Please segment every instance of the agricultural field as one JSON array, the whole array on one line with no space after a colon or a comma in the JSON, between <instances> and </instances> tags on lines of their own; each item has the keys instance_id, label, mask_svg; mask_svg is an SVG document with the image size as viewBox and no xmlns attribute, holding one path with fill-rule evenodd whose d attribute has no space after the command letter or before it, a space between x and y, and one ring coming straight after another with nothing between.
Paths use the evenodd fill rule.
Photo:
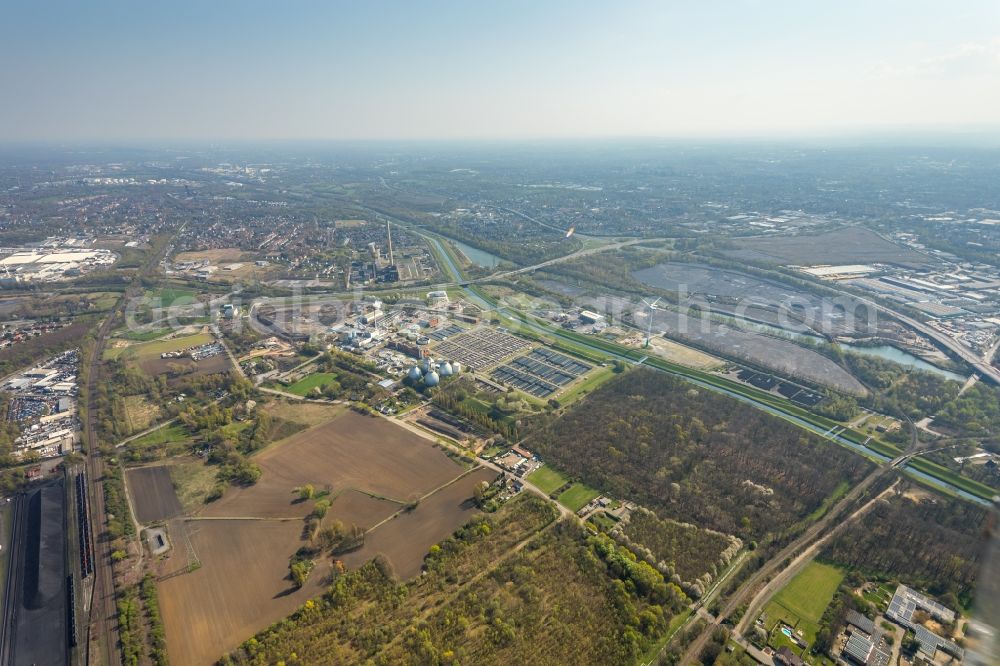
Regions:
<instances>
[{"instance_id":1,"label":"agricultural field","mask_svg":"<svg viewBox=\"0 0 1000 666\"><path fill-rule=\"evenodd\" d=\"M206 499L210 494L217 483L215 468L207 465L199 457L192 460L176 461L168 467L175 492L185 514L195 513L203 507Z\"/></svg>"},{"instance_id":2,"label":"agricultural field","mask_svg":"<svg viewBox=\"0 0 1000 666\"><path fill-rule=\"evenodd\" d=\"M749 540L783 532L821 506L844 482L856 483L872 468L870 461L807 433L792 424L729 397L696 389L684 381L648 369L625 371L571 407L564 415L541 426L531 436L531 445L546 461L586 484L621 499L629 499L656 512L658 516L694 524Z\"/></svg>"},{"instance_id":3,"label":"agricultural field","mask_svg":"<svg viewBox=\"0 0 1000 666\"><path fill-rule=\"evenodd\" d=\"M800 632L806 643L810 645L814 642L819 629L819 624L824 612L836 593L845 575L843 569L814 561L810 563L784 587L778 592L765 608L766 624L769 631L780 621L792 627L796 633Z\"/></svg>"},{"instance_id":4,"label":"agricultural field","mask_svg":"<svg viewBox=\"0 0 1000 666\"><path fill-rule=\"evenodd\" d=\"M567 477L550 466L545 465L539 468L527 476L526 480L533 484L546 494L551 493L560 488L568 482Z\"/></svg>"},{"instance_id":5,"label":"agricultural field","mask_svg":"<svg viewBox=\"0 0 1000 666\"><path fill-rule=\"evenodd\" d=\"M471 518L478 510L473 498L475 487L482 482L491 482L498 476L495 471L484 468L477 468L457 481L435 492L424 500L413 510L405 510L394 518L371 531L366 537L363 547L341 557L347 567L356 568L376 556L382 556L387 560L396 576L403 580L411 579L420 573L425 555L433 545L449 536L457 527Z\"/></svg>"},{"instance_id":6,"label":"agricultural field","mask_svg":"<svg viewBox=\"0 0 1000 666\"><path fill-rule=\"evenodd\" d=\"M164 573L176 573L158 584L160 605L165 627L168 652L173 663L200 666L214 663L221 653L237 646L243 639L295 610L308 599L322 594L325 571L316 571L301 589L296 589L287 576L289 558L300 545L301 524L297 521L197 520L184 522L185 536L201 566L187 573L181 573L188 565L177 536L171 531L175 544L170 561L163 564L172 567Z\"/></svg>"},{"instance_id":7,"label":"agricultural field","mask_svg":"<svg viewBox=\"0 0 1000 666\"><path fill-rule=\"evenodd\" d=\"M307 405L274 405L272 419L327 420L266 447L250 459L261 468L261 477L255 485L229 489L221 499L199 506L212 488L211 467L195 461L174 466L165 478L175 483L169 495L188 512L186 517L169 521L168 530L176 546L167 560L161 563L160 596L171 659L180 664L212 663L224 651L235 649L244 638L275 622L323 591L334 561L322 553L301 590L289 578L290 558L309 540L304 530L320 501L328 504L319 526L339 525L364 532L360 545L336 556L343 568L356 569L377 556L393 574L404 580L419 575L428 550L479 512L473 497L479 483L493 480L497 473L480 467L467 471L426 440L384 418L358 414L342 407L317 410ZM200 566L189 571L191 552ZM304 497L300 489L310 487L309 497Z\"/></svg>"},{"instance_id":8,"label":"agricultural field","mask_svg":"<svg viewBox=\"0 0 1000 666\"><path fill-rule=\"evenodd\" d=\"M982 539L988 523L989 512L986 508L961 500L927 495L921 492L908 492L876 505L861 519L849 525L826 545L819 556L823 561L845 568L859 570L871 578L892 579L936 595L950 595L954 597L946 604L953 608L970 606L974 587L982 565L983 556Z\"/></svg>"},{"instance_id":9,"label":"agricultural field","mask_svg":"<svg viewBox=\"0 0 1000 666\"><path fill-rule=\"evenodd\" d=\"M257 407L268 413L273 419L286 421L298 424L304 427L311 427L325 423L339 415L344 411L345 407L341 405L330 405L278 399L269 401L265 405Z\"/></svg>"},{"instance_id":10,"label":"agricultural field","mask_svg":"<svg viewBox=\"0 0 1000 666\"><path fill-rule=\"evenodd\" d=\"M169 468L165 466L131 468L125 473L137 520L143 525L172 518L180 514L182 507L175 492Z\"/></svg>"},{"instance_id":11,"label":"agricultural field","mask_svg":"<svg viewBox=\"0 0 1000 666\"><path fill-rule=\"evenodd\" d=\"M235 489L206 509L205 515L222 516L300 517L308 513L308 506L295 503L294 489L307 484L334 494L345 489L352 488L399 503L412 501L455 478L465 470L429 442L383 418L360 415L350 410L341 410L340 415L327 423L304 431L268 447L252 459L262 470L262 478L253 486Z\"/></svg>"}]
</instances>

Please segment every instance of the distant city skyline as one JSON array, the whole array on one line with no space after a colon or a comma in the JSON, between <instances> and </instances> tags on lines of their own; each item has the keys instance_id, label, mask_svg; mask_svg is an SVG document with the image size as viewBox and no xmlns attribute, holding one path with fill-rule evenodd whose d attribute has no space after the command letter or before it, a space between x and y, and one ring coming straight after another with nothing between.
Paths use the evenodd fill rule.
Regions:
<instances>
[{"instance_id":1,"label":"distant city skyline","mask_svg":"<svg viewBox=\"0 0 1000 666\"><path fill-rule=\"evenodd\" d=\"M1000 3L987 0L960 3L903 1L826 3L752 0L728 2L400 2L331 3L297 2L35 3L7 2L0 28L0 141L65 141L360 139L517 139L615 137L772 137L920 131L955 132L979 131L1000 134Z\"/></svg>"}]
</instances>

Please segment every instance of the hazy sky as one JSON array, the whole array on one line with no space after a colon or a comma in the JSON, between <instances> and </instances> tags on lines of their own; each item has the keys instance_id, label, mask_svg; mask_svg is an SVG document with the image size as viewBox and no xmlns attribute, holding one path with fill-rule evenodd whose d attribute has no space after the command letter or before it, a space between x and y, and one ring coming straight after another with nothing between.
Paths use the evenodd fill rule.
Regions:
<instances>
[{"instance_id":1,"label":"hazy sky","mask_svg":"<svg viewBox=\"0 0 1000 666\"><path fill-rule=\"evenodd\" d=\"M334 2L219 0L139 2L4 0L0 14L0 139L101 139L465 138L802 134L890 129L1000 127L1000 1L863 0L588 2L581 1Z\"/></svg>"}]
</instances>

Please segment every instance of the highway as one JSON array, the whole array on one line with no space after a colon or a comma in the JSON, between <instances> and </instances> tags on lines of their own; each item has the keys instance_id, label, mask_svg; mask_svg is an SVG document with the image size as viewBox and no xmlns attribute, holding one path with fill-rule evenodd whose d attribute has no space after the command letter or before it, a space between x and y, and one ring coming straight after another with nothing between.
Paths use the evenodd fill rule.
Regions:
<instances>
[{"instance_id":1,"label":"highway","mask_svg":"<svg viewBox=\"0 0 1000 666\"><path fill-rule=\"evenodd\" d=\"M882 314L899 321L907 326L933 340L959 357L980 375L989 379L995 384L1000 386L1000 371L971 350L949 336L926 324L869 299L852 294L846 294Z\"/></svg>"}]
</instances>

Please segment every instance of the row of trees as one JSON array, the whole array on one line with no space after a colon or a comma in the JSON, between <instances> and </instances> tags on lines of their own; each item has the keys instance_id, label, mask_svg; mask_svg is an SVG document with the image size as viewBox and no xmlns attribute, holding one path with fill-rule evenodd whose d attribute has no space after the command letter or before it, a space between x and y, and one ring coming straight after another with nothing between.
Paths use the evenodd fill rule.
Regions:
<instances>
[{"instance_id":1,"label":"row of trees","mask_svg":"<svg viewBox=\"0 0 1000 666\"><path fill-rule=\"evenodd\" d=\"M492 408L484 408L484 400L488 400L490 396L479 394L470 382L463 378L459 378L438 390L432 399L435 405L487 430L502 435L506 440L517 441L519 436L517 423L508 417L509 411L514 411L503 396L497 398Z\"/></svg>"}]
</instances>

